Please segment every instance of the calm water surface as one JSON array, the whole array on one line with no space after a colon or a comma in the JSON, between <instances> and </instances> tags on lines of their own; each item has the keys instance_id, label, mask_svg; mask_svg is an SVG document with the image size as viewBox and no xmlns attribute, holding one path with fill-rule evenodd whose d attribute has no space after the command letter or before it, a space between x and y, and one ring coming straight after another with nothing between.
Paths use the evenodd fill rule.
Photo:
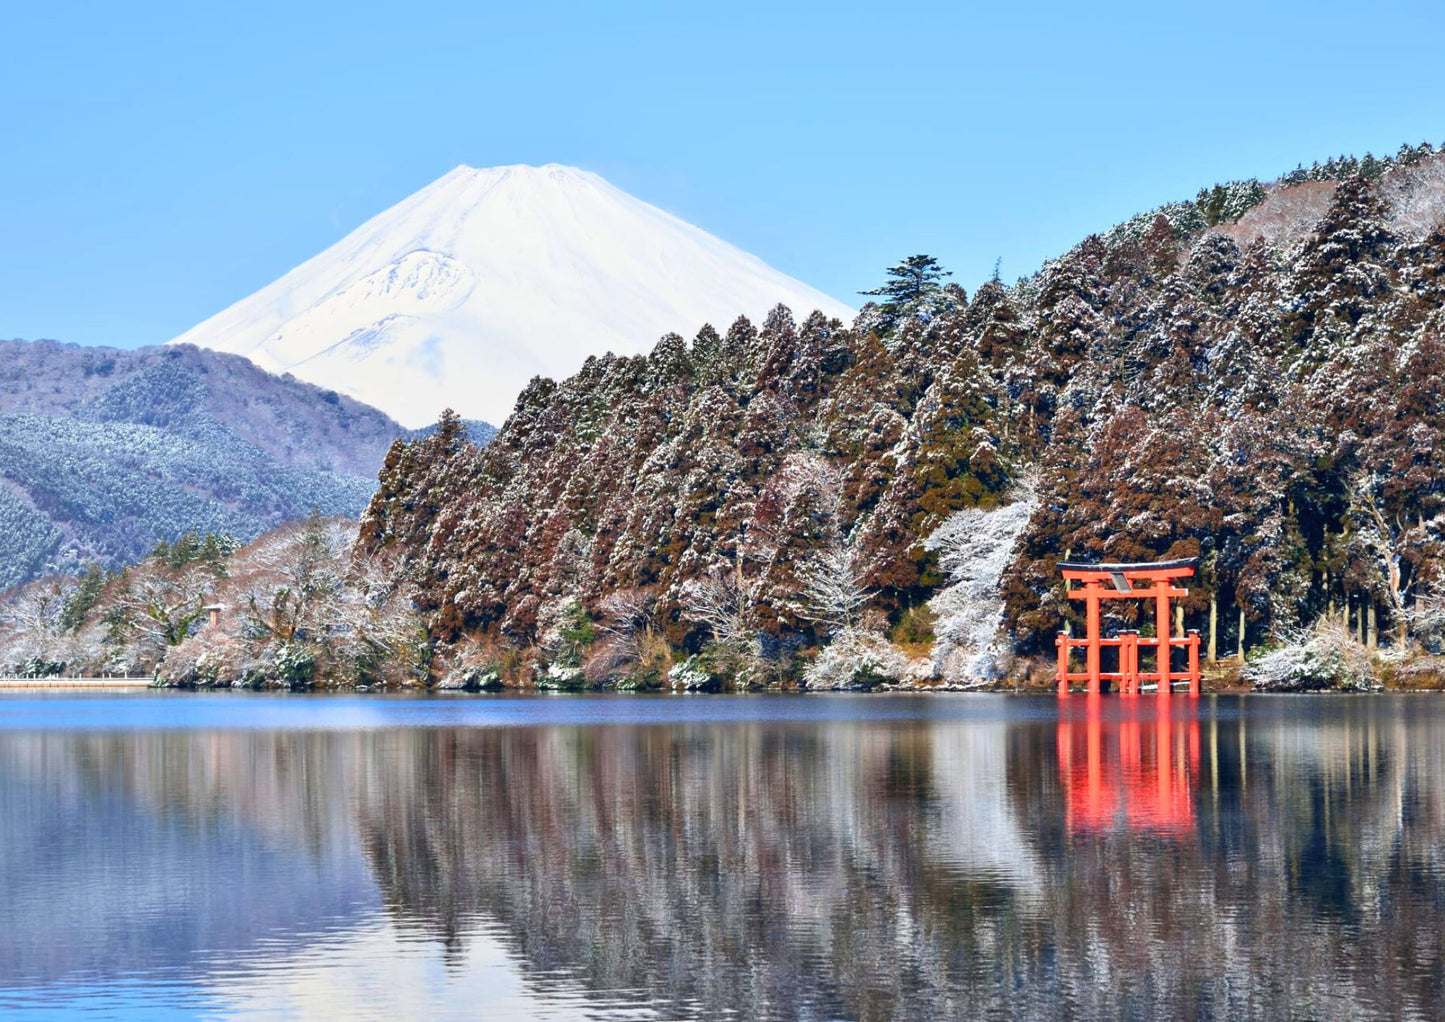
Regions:
<instances>
[{"instance_id":1,"label":"calm water surface","mask_svg":"<svg viewBox=\"0 0 1445 1022\"><path fill-rule=\"evenodd\" d=\"M0 698L0 1012L37 1015L575 1018L944 1018L948 1017L1441 1018L1445 1012L1445 699L1426 697L1183 698L1091 701L995 697L432 698L179 696Z\"/></svg>"}]
</instances>

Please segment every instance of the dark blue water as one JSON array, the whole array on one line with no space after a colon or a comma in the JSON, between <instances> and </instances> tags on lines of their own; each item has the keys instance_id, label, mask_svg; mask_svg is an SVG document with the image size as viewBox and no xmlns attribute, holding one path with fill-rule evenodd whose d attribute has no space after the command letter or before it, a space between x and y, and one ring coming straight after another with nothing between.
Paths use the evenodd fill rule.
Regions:
<instances>
[{"instance_id":1,"label":"dark blue water","mask_svg":"<svg viewBox=\"0 0 1445 1022\"><path fill-rule=\"evenodd\" d=\"M398 698L140 695L0 699L0 1010L22 1016L640 1018L1194 1017L1445 1017L1445 700L1429 697L1342 697L1067 700L975 696Z\"/></svg>"}]
</instances>

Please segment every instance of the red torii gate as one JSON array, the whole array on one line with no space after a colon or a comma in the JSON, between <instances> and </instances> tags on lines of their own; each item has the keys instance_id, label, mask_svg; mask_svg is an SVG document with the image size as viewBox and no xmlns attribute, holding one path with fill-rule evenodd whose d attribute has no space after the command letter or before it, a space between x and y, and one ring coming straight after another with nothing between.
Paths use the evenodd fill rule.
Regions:
<instances>
[{"instance_id":1,"label":"red torii gate","mask_svg":"<svg viewBox=\"0 0 1445 1022\"><path fill-rule=\"evenodd\" d=\"M1198 558L1153 563L1107 563L1059 562L1069 597L1086 602L1086 637L1076 640L1061 632L1057 635L1059 696L1068 695L1070 682L1085 681L1089 695L1101 693L1103 680L1117 683L1120 694L1137 695L1142 681L1158 681L1158 695L1169 696L1174 681L1188 681L1190 696L1200 695L1199 634L1191 629L1185 637L1172 638L1170 634L1170 599L1187 597L1188 590L1172 584L1175 580L1194 576ZM1157 632L1154 638L1141 637L1137 631L1123 631L1116 637L1102 638L1100 634L1101 601L1108 599L1154 600ZM1170 663L1172 649L1182 646L1188 649L1188 671L1174 672ZM1119 663L1117 671L1102 671L1101 654L1105 646L1119 649ZM1139 647L1155 647L1155 671L1140 671ZM1083 648L1087 659L1084 673L1069 672L1071 649ZM1068 587L1074 581L1083 582L1083 589ZM1150 583L1146 588L1135 588L1135 583Z\"/></svg>"}]
</instances>

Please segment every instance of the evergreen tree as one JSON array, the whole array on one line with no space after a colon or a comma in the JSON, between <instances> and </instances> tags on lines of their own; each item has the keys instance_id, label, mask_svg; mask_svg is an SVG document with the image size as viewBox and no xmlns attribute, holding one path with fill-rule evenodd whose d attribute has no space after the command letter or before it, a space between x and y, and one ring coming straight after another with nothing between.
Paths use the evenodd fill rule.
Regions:
<instances>
[{"instance_id":1,"label":"evergreen tree","mask_svg":"<svg viewBox=\"0 0 1445 1022\"><path fill-rule=\"evenodd\" d=\"M106 585L110 579L110 575L96 564L90 564L82 575L76 588L65 600L57 621L57 630L63 633L77 631L85 621L86 617L99 601Z\"/></svg>"},{"instance_id":2,"label":"evergreen tree","mask_svg":"<svg viewBox=\"0 0 1445 1022\"><path fill-rule=\"evenodd\" d=\"M883 299L878 304L884 320L884 330L890 330L902 318L912 315L927 316L940 307L943 294L943 279L953 275L942 268L935 257L924 254L907 257L903 262L887 268L888 280L879 287L859 294Z\"/></svg>"}]
</instances>

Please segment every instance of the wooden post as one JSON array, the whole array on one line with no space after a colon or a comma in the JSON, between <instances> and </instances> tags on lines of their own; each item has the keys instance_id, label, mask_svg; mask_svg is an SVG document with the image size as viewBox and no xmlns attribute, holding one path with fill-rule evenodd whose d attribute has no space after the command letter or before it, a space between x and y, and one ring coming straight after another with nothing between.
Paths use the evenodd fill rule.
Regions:
<instances>
[{"instance_id":1,"label":"wooden post","mask_svg":"<svg viewBox=\"0 0 1445 1022\"><path fill-rule=\"evenodd\" d=\"M1189 693L1192 698L1200 696L1201 680L1199 662L1200 637L1197 630L1189 630L1188 635L1188 657Z\"/></svg>"},{"instance_id":2,"label":"wooden post","mask_svg":"<svg viewBox=\"0 0 1445 1022\"><path fill-rule=\"evenodd\" d=\"M1156 658L1159 676L1158 694L1165 697L1171 693L1171 663L1169 585L1168 581L1160 580L1155 583L1156 601L1156 629L1157 653Z\"/></svg>"},{"instance_id":3,"label":"wooden post","mask_svg":"<svg viewBox=\"0 0 1445 1022\"><path fill-rule=\"evenodd\" d=\"M1139 633L1135 630L1121 633L1120 657L1121 661L1121 693L1125 695L1137 696L1139 691L1138 660Z\"/></svg>"},{"instance_id":4,"label":"wooden post","mask_svg":"<svg viewBox=\"0 0 1445 1022\"><path fill-rule=\"evenodd\" d=\"M1095 582L1088 582L1085 587L1086 597L1086 620L1088 691L1090 695L1097 695L1101 693L1100 636L1100 598L1101 586Z\"/></svg>"},{"instance_id":5,"label":"wooden post","mask_svg":"<svg viewBox=\"0 0 1445 1022\"><path fill-rule=\"evenodd\" d=\"M1069 682L1068 677L1070 653L1067 633L1061 631L1056 637L1056 644L1058 652L1058 669L1057 676L1059 696L1067 696L1069 692Z\"/></svg>"},{"instance_id":6,"label":"wooden post","mask_svg":"<svg viewBox=\"0 0 1445 1022\"><path fill-rule=\"evenodd\" d=\"M1242 603L1239 607L1238 620L1239 627L1237 659L1241 665L1245 662L1246 648L1246 624L1245 609Z\"/></svg>"},{"instance_id":7,"label":"wooden post","mask_svg":"<svg viewBox=\"0 0 1445 1022\"><path fill-rule=\"evenodd\" d=\"M1211 665L1217 663L1217 629L1218 607L1218 594L1217 590L1211 595L1207 660Z\"/></svg>"},{"instance_id":8,"label":"wooden post","mask_svg":"<svg viewBox=\"0 0 1445 1022\"><path fill-rule=\"evenodd\" d=\"M1064 628L1063 633L1066 638L1072 638L1072 631L1071 622L1066 616L1064 622ZM1066 577L1064 580L1065 602L1066 609L1068 605L1068 595L1071 590L1070 580ZM1066 561L1070 553L1066 552Z\"/></svg>"},{"instance_id":9,"label":"wooden post","mask_svg":"<svg viewBox=\"0 0 1445 1022\"><path fill-rule=\"evenodd\" d=\"M1129 633L1129 695L1139 695L1139 629Z\"/></svg>"}]
</instances>

